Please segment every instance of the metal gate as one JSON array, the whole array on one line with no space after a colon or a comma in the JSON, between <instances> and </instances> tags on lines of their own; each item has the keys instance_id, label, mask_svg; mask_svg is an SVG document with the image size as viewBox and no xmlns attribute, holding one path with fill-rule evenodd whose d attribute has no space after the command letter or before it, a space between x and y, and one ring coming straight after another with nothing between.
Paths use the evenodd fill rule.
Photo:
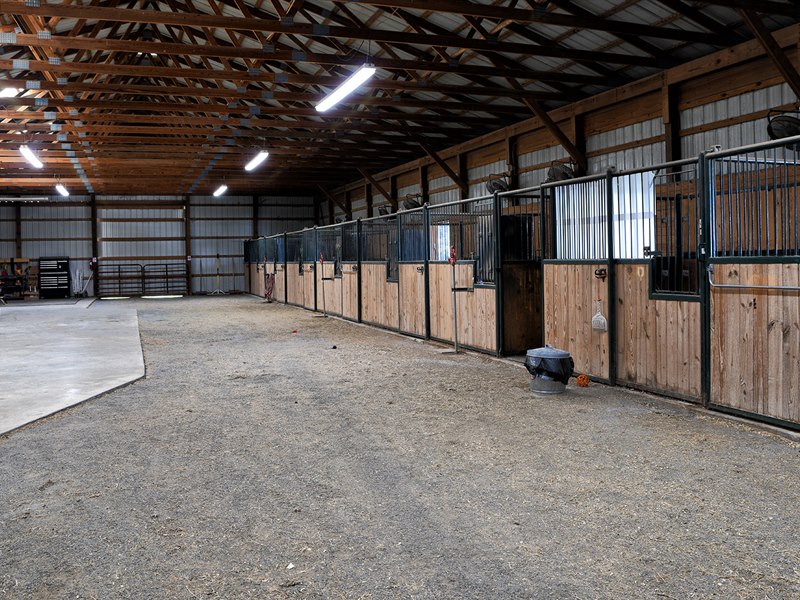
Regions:
<instances>
[{"instance_id":1,"label":"metal gate","mask_svg":"<svg viewBox=\"0 0 800 600\"><path fill-rule=\"evenodd\" d=\"M97 282L98 296L103 297L166 295L185 295L187 291L187 273L185 263L141 264L101 264L97 268Z\"/></svg>"}]
</instances>

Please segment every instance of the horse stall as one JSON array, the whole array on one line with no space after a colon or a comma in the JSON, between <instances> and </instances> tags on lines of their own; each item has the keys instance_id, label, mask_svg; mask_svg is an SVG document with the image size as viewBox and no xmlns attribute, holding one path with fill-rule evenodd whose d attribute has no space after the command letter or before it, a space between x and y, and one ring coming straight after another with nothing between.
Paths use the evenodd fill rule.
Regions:
<instances>
[{"instance_id":1,"label":"horse stall","mask_svg":"<svg viewBox=\"0 0 800 600\"><path fill-rule=\"evenodd\" d=\"M330 315L343 316L343 276L342 253L342 226L338 224L317 228L317 248L318 252L316 269L317 303L318 310Z\"/></svg>"},{"instance_id":2,"label":"horse stall","mask_svg":"<svg viewBox=\"0 0 800 600\"><path fill-rule=\"evenodd\" d=\"M457 337L459 345L493 353L499 353L497 312L495 207L498 201L493 196L432 206L428 210L429 232L428 265L428 304L431 339L454 343Z\"/></svg>"},{"instance_id":3,"label":"horse stall","mask_svg":"<svg viewBox=\"0 0 800 600\"><path fill-rule=\"evenodd\" d=\"M303 259L300 268L303 290L303 299L302 306L310 310L316 310L316 275L318 254L317 250L316 235L316 229L305 229L302 233L302 255Z\"/></svg>"},{"instance_id":4,"label":"horse stall","mask_svg":"<svg viewBox=\"0 0 800 600\"><path fill-rule=\"evenodd\" d=\"M359 270L359 222L352 221L340 224L341 238L341 275L342 297L342 317L346 319L359 322L361 318L360 305L360 288L361 274Z\"/></svg>"},{"instance_id":5,"label":"horse stall","mask_svg":"<svg viewBox=\"0 0 800 600\"><path fill-rule=\"evenodd\" d=\"M428 328L427 323L427 314L428 266L426 258L427 244L426 245L425 209L420 208L398 213L399 227L398 257L399 317L398 327L400 332L415 337L426 337Z\"/></svg>"},{"instance_id":6,"label":"horse stall","mask_svg":"<svg viewBox=\"0 0 800 600\"><path fill-rule=\"evenodd\" d=\"M395 330L399 329L398 248L399 229L397 214L360 220L359 236L360 244L360 288L361 322Z\"/></svg>"},{"instance_id":7,"label":"horse stall","mask_svg":"<svg viewBox=\"0 0 800 600\"><path fill-rule=\"evenodd\" d=\"M549 344L568 350L573 356L576 371L607 381L697 402L702 401L700 271L697 254L699 207L697 193L697 161L684 161L633 171L607 174L543 186L552 206L553 238L545 265L545 339Z\"/></svg>"},{"instance_id":8,"label":"horse stall","mask_svg":"<svg viewBox=\"0 0 800 600\"><path fill-rule=\"evenodd\" d=\"M305 279L305 269L303 247L303 231L285 234L286 260L284 267L286 280L286 303L293 305L304 307Z\"/></svg>"},{"instance_id":9,"label":"horse stall","mask_svg":"<svg viewBox=\"0 0 800 600\"><path fill-rule=\"evenodd\" d=\"M798 141L787 145L767 144L732 151L711 153L707 157L709 218L712 225L709 229L710 264L707 276L710 300L709 372L710 404L712 408L800 428L800 256L800 162Z\"/></svg>"}]
</instances>

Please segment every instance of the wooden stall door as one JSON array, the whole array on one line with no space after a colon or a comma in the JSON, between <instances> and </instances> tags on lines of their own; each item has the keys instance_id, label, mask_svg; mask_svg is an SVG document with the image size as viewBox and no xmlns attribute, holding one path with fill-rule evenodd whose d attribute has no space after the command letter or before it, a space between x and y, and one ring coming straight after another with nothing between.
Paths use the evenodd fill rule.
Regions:
<instances>
[{"instance_id":1,"label":"wooden stall door","mask_svg":"<svg viewBox=\"0 0 800 600\"><path fill-rule=\"evenodd\" d=\"M303 306L310 310L315 310L315 282L316 264L308 264L303 266L304 275L303 278Z\"/></svg>"},{"instance_id":2,"label":"wooden stall door","mask_svg":"<svg viewBox=\"0 0 800 600\"><path fill-rule=\"evenodd\" d=\"M529 349L541 347L543 334L542 313L542 296L543 292L542 267L540 262L521 262L519 263L505 263L502 270L503 282L503 353L508 354L523 354Z\"/></svg>"},{"instance_id":3,"label":"wooden stall door","mask_svg":"<svg viewBox=\"0 0 800 600\"><path fill-rule=\"evenodd\" d=\"M358 265L354 263L346 263L342 265L342 317L352 320L357 321L359 316L358 311L358 304L360 291L358 284Z\"/></svg>"},{"instance_id":4,"label":"wooden stall door","mask_svg":"<svg viewBox=\"0 0 800 600\"><path fill-rule=\"evenodd\" d=\"M286 267L287 273L287 278L286 282L287 288L287 303L302 306L304 305L304 276L300 274L300 265L297 263L287 263Z\"/></svg>"},{"instance_id":5,"label":"wooden stall door","mask_svg":"<svg viewBox=\"0 0 800 600\"><path fill-rule=\"evenodd\" d=\"M695 402L701 401L701 342L700 305L699 301L656 300L649 297L649 264L645 263L626 263L616 265L616 331L617 335L616 374L619 382L629 385L672 395Z\"/></svg>"},{"instance_id":6,"label":"wooden stall door","mask_svg":"<svg viewBox=\"0 0 800 600\"><path fill-rule=\"evenodd\" d=\"M399 322L398 311L398 283L394 281L387 281L387 270L386 263L361 263L362 281L361 299L362 303L362 321L392 329L398 329Z\"/></svg>"},{"instance_id":7,"label":"wooden stall door","mask_svg":"<svg viewBox=\"0 0 800 600\"><path fill-rule=\"evenodd\" d=\"M594 274L595 268L604 267L606 263L595 264L544 263L544 284L545 302L544 317L544 343L570 352L575 364L574 371L604 379L609 379L609 333L592 329L592 319L595 313L596 303L599 297L603 313L608 318L608 296L606 284L598 286Z\"/></svg>"},{"instance_id":8,"label":"wooden stall door","mask_svg":"<svg viewBox=\"0 0 800 600\"><path fill-rule=\"evenodd\" d=\"M789 291L749 289L711 288L711 383L710 404L800 425L800 293ZM796 287L800 284L800 267L795 263L785 264L714 264L714 283L727 284Z\"/></svg>"},{"instance_id":9,"label":"wooden stall door","mask_svg":"<svg viewBox=\"0 0 800 600\"><path fill-rule=\"evenodd\" d=\"M496 351L496 332L495 289L488 287L474 287L471 292L459 292L457 299L459 344L492 352ZM431 263L429 273L431 337L444 341L453 341L452 274L452 268L449 264ZM456 267L456 287L470 287L474 286L473 263L459 263Z\"/></svg>"},{"instance_id":10,"label":"wooden stall door","mask_svg":"<svg viewBox=\"0 0 800 600\"><path fill-rule=\"evenodd\" d=\"M425 266L421 264L399 264L400 328L401 332L419 336L425 336Z\"/></svg>"},{"instance_id":11,"label":"wooden stall door","mask_svg":"<svg viewBox=\"0 0 800 600\"><path fill-rule=\"evenodd\" d=\"M274 301L284 303L285 301L285 277L284 266L281 264L276 265L268 264L267 269L269 273L273 273L275 276L273 292L272 296Z\"/></svg>"},{"instance_id":12,"label":"wooden stall door","mask_svg":"<svg viewBox=\"0 0 800 600\"><path fill-rule=\"evenodd\" d=\"M335 277L335 265L331 262L327 262L322 265L317 264L317 309L328 314L342 316L342 277Z\"/></svg>"}]
</instances>

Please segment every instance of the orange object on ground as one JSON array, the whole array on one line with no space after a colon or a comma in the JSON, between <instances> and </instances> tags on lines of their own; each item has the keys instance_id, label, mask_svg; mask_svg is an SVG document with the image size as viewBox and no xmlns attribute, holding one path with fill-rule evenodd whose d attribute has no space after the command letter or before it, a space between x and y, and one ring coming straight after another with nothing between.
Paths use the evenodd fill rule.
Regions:
<instances>
[{"instance_id":1,"label":"orange object on ground","mask_svg":"<svg viewBox=\"0 0 800 600\"><path fill-rule=\"evenodd\" d=\"M590 382L590 381L587 375L583 374L582 374L578 376L576 380L576 384L580 387L588 387Z\"/></svg>"}]
</instances>

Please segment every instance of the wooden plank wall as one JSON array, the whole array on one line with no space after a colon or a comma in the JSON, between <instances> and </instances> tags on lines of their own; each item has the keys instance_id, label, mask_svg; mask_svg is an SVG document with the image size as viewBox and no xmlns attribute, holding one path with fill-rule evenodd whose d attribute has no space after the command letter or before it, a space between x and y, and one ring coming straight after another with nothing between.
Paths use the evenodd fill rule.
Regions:
<instances>
[{"instance_id":1,"label":"wooden plank wall","mask_svg":"<svg viewBox=\"0 0 800 600\"><path fill-rule=\"evenodd\" d=\"M342 268L342 316L348 319L354 320L358 320L358 306L359 296L357 264L353 263L343 263Z\"/></svg>"},{"instance_id":2,"label":"wooden plank wall","mask_svg":"<svg viewBox=\"0 0 800 600\"><path fill-rule=\"evenodd\" d=\"M386 263L361 263L362 281L361 297L362 305L362 321L393 329L397 329L399 325L398 306L398 283L386 281Z\"/></svg>"},{"instance_id":3,"label":"wooden plank wall","mask_svg":"<svg viewBox=\"0 0 800 600\"><path fill-rule=\"evenodd\" d=\"M273 298L275 301L283 303L285 300L285 291L284 266L280 264L276 266L272 264L267 265L268 272L275 274L275 280L273 292Z\"/></svg>"},{"instance_id":4,"label":"wooden plank wall","mask_svg":"<svg viewBox=\"0 0 800 600\"><path fill-rule=\"evenodd\" d=\"M496 348L496 323L495 288L475 288L473 292L458 292L457 305L459 340L461 344L494 352ZM452 267L446 263L431 263L429 276L430 282L430 307L431 337L441 340L453 341L452 278ZM456 265L456 287L472 287L474 279L474 266L471 262Z\"/></svg>"},{"instance_id":5,"label":"wooden plank wall","mask_svg":"<svg viewBox=\"0 0 800 600\"><path fill-rule=\"evenodd\" d=\"M671 300L654 300L649 298L649 267L647 263L636 264L626 263L616 265L617 323L617 346L616 369L618 382L666 393L671 393L697 402L701 401L701 361L700 348L701 340L700 303Z\"/></svg>"},{"instance_id":6,"label":"wooden plank wall","mask_svg":"<svg viewBox=\"0 0 800 600\"><path fill-rule=\"evenodd\" d=\"M425 281L424 264L399 264L400 314L400 331L420 336L425 336Z\"/></svg>"},{"instance_id":7,"label":"wooden plank wall","mask_svg":"<svg viewBox=\"0 0 800 600\"><path fill-rule=\"evenodd\" d=\"M264 264L251 263L248 265L249 289L250 293L259 296L263 298L265 293L264 270Z\"/></svg>"},{"instance_id":8,"label":"wooden plank wall","mask_svg":"<svg viewBox=\"0 0 800 600\"><path fill-rule=\"evenodd\" d=\"M503 349L505 354L515 354L524 353L529 349L540 347L542 343L542 276L540 263L503 263L503 324L504 328Z\"/></svg>"},{"instance_id":9,"label":"wooden plank wall","mask_svg":"<svg viewBox=\"0 0 800 600\"><path fill-rule=\"evenodd\" d=\"M712 288L711 309L711 403L800 424L800 293L751 289L741 290ZM787 286L800 286L800 265L792 264L715 264L714 282L724 284Z\"/></svg>"},{"instance_id":10,"label":"wooden plank wall","mask_svg":"<svg viewBox=\"0 0 800 600\"><path fill-rule=\"evenodd\" d=\"M608 320L608 297L606 284L595 278L594 273L595 269L606 264L558 264L546 263L544 267L544 289L545 297L544 320L544 343L570 352L575 364L575 371L605 379L609 379L609 333L593 330L591 326L591 320L595 313L595 301L599 298L602 303L602 311Z\"/></svg>"},{"instance_id":11,"label":"wooden plank wall","mask_svg":"<svg viewBox=\"0 0 800 600\"><path fill-rule=\"evenodd\" d=\"M302 306L304 305L304 277L300 275L298 263L290 263L292 262L286 264L287 276L286 284L287 288L287 303Z\"/></svg>"},{"instance_id":12,"label":"wooden plank wall","mask_svg":"<svg viewBox=\"0 0 800 600\"><path fill-rule=\"evenodd\" d=\"M315 309L315 264L304 264L303 269L304 273L303 280L303 306L308 309L313 310Z\"/></svg>"},{"instance_id":13,"label":"wooden plank wall","mask_svg":"<svg viewBox=\"0 0 800 600\"><path fill-rule=\"evenodd\" d=\"M335 266L333 262L326 262L321 266L317 262L317 306L319 311L324 311L330 314L342 316L342 277L334 277L335 271ZM333 278L333 280L323 281L323 278ZM324 291L324 303L323 300L323 289Z\"/></svg>"}]
</instances>

